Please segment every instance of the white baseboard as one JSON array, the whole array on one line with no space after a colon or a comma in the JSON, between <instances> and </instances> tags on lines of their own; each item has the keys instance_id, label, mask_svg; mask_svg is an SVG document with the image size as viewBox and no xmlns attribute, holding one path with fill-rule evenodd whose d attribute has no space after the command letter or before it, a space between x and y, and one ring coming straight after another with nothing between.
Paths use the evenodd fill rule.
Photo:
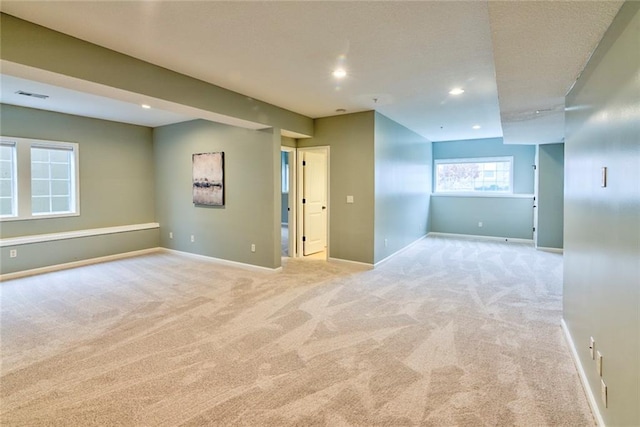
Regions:
<instances>
[{"instance_id":1,"label":"white baseboard","mask_svg":"<svg viewBox=\"0 0 640 427\"><path fill-rule=\"evenodd\" d=\"M196 259L212 262L217 264L229 266L249 270L274 273L282 271L282 267L272 268L265 267L249 264L218 258L187 252L166 248L160 248L161 251L187 256Z\"/></svg>"},{"instance_id":2,"label":"white baseboard","mask_svg":"<svg viewBox=\"0 0 640 427\"><path fill-rule=\"evenodd\" d=\"M331 262L344 263L345 263L362 266L371 269L375 268L374 267L374 265L369 263L360 262L356 261L348 260L337 258L330 257L328 260Z\"/></svg>"},{"instance_id":3,"label":"white baseboard","mask_svg":"<svg viewBox=\"0 0 640 427\"><path fill-rule=\"evenodd\" d=\"M392 258L404 252L412 247L424 239L428 236L428 234L422 236L416 240L388 256L374 264L374 267L377 267L386 262Z\"/></svg>"},{"instance_id":4,"label":"white baseboard","mask_svg":"<svg viewBox=\"0 0 640 427\"><path fill-rule=\"evenodd\" d=\"M586 374L580 360L573 340L564 319L561 319L561 327L564 333L567 342L571 351L572 358L576 367L582 385L588 400L589 405L593 414L594 414L595 420L598 426L607 427L600 412L596 399L588 382Z\"/></svg>"},{"instance_id":5,"label":"white baseboard","mask_svg":"<svg viewBox=\"0 0 640 427\"><path fill-rule=\"evenodd\" d=\"M553 253L563 254L563 248L559 248L543 247L539 247L539 245L536 249L541 251Z\"/></svg>"},{"instance_id":6,"label":"white baseboard","mask_svg":"<svg viewBox=\"0 0 640 427\"><path fill-rule=\"evenodd\" d=\"M157 247L123 253L93 258L49 266L0 275L0 282L4 281L46 273L79 267L89 265L116 260L138 256L160 251L162 248Z\"/></svg>"},{"instance_id":7,"label":"white baseboard","mask_svg":"<svg viewBox=\"0 0 640 427\"><path fill-rule=\"evenodd\" d=\"M487 236L477 235L457 234L451 233L433 232L429 232L427 236L432 236L449 237L471 239L478 240L501 241L499 242L516 243L533 244L533 239L527 239L504 237Z\"/></svg>"}]
</instances>

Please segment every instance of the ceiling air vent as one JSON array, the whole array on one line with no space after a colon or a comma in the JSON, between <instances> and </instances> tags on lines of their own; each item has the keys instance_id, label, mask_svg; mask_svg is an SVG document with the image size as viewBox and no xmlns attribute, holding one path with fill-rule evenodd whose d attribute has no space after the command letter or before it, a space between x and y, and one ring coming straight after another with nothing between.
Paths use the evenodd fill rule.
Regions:
<instances>
[{"instance_id":1,"label":"ceiling air vent","mask_svg":"<svg viewBox=\"0 0 640 427\"><path fill-rule=\"evenodd\" d=\"M22 91L23 90L20 90L15 93L17 94L30 97L41 99L46 99L50 97L47 95L40 94Z\"/></svg>"}]
</instances>

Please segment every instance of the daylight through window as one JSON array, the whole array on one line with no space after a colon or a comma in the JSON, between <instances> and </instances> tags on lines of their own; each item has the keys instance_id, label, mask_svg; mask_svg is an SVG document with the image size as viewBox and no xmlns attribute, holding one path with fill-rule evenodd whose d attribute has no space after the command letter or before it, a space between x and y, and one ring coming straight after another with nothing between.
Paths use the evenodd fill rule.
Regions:
<instances>
[{"instance_id":1,"label":"daylight through window","mask_svg":"<svg viewBox=\"0 0 640 427\"><path fill-rule=\"evenodd\" d=\"M1 220L14 220L79 215L78 192L78 173L77 169L78 145L73 143L33 140L21 138L2 137L0 148L0 216Z\"/></svg>"},{"instance_id":2,"label":"daylight through window","mask_svg":"<svg viewBox=\"0 0 640 427\"><path fill-rule=\"evenodd\" d=\"M16 215L16 180L15 143L5 142L3 141L0 145L0 217L11 217Z\"/></svg>"},{"instance_id":3,"label":"daylight through window","mask_svg":"<svg viewBox=\"0 0 640 427\"><path fill-rule=\"evenodd\" d=\"M32 213L36 215L56 213L67 213L72 212L72 172L73 166L72 157L73 151L69 148L50 148L33 146L31 150L31 183Z\"/></svg>"},{"instance_id":4,"label":"daylight through window","mask_svg":"<svg viewBox=\"0 0 640 427\"><path fill-rule=\"evenodd\" d=\"M454 159L435 160L435 192L464 193L485 193L489 192L508 193L513 193L513 157L500 157L496 158Z\"/></svg>"}]
</instances>

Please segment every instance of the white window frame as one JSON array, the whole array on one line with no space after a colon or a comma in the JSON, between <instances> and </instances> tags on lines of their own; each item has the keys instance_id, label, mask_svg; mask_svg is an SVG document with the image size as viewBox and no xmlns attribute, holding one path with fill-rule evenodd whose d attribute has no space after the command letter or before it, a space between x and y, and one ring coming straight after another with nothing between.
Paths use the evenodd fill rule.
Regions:
<instances>
[{"instance_id":1,"label":"white window frame","mask_svg":"<svg viewBox=\"0 0 640 427\"><path fill-rule=\"evenodd\" d=\"M15 145L14 155L15 193L15 207L13 216L0 216L0 222L12 221L80 216L80 191L79 168L79 147L78 143L0 136L0 142L4 145ZM71 210L63 213L32 214L31 148L42 148L61 149L71 151L72 155L71 174Z\"/></svg>"},{"instance_id":2,"label":"white window frame","mask_svg":"<svg viewBox=\"0 0 640 427\"><path fill-rule=\"evenodd\" d=\"M501 195L509 196L514 194L514 156L500 156L498 157L457 158L438 159L434 160L433 179L433 193L441 195L477 196L486 196L493 197ZM489 163L493 162L510 162L509 191L489 190L463 190L459 191L439 190L437 181L438 173L438 165L445 164L478 163Z\"/></svg>"},{"instance_id":3,"label":"white window frame","mask_svg":"<svg viewBox=\"0 0 640 427\"><path fill-rule=\"evenodd\" d=\"M0 143L0 146L12 148L11 171L10 170L11 187L11 210L12 214L8 215L4 215L0 214L0 219L9 218L14 218L17 214L17 171L16 173L17 165L17 160L16 152L17 150L15 142L8 142L3 139Z\"/></svg>"}]
</instances>

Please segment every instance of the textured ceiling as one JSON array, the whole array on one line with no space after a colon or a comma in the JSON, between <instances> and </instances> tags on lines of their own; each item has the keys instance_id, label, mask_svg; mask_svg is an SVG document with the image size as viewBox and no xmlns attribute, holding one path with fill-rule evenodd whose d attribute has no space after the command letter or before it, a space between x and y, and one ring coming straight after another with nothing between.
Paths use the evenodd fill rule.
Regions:
<instances>
[{"instance_id":1,"label":"textured ceiling","mask_svg":"<svg viewBox=\"0 0 640 427\"><path fill-rule=\"evenodd\" d=\"M342 108L352 112L374 109L432 140L466 139L502 136L505 124L520 123L537 110L545 110L545 115L563 111L563 98L608 26L622 2L367 2L285 2L141 1L115 2L1 1L1 11L144 60L314 118L333 115ZM330 73L339 64L349 72L348 78L337 82ZM457 97L447 94L452 87L464 87L465 93ZM558 128L557 120L546 120L553 127Z\"/></svg>"},{"instance_id":2,"label":"textured ceiling","mask_svg":"<svg viewBox=\"0 0 640 427\"><path fill-rule=\"evenodd\" d=\"M502 123L505 140L512 143L540 143L561 141L564 135L564 97L575 81L623 2L619 1L598 2L594 1L503 1L489 3L489 11Z\"/></svg>"}]
</instances>

